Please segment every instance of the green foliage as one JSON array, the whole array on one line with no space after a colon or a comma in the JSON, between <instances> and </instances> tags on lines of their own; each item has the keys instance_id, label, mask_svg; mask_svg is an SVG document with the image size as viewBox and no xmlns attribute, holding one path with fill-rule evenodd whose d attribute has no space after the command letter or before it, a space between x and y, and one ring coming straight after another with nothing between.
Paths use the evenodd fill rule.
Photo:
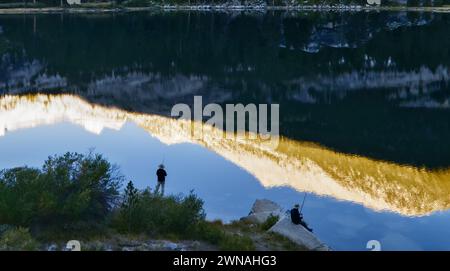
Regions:
<instances>
[{"instance_id":1,"label":"green foliage","mask_svg":"<svg viewBox=\"0 0 450 271\"><path fill-rule=\"evenodd\" d=\"M251 238L234 233L227 232L223 224L219 222L208 222L204 221L204 222L200 224L196 230L195 237L199 239L218 246L220 250L229 251L248 251L255 250L254 244Z\"/></svg>"},{"instance_id":2,"label":"green foliage","mask_svg":"<svg viewBox=\"0 0 450 271\"><path fill-rule=\"evenodd\" d=\"M216 245L223 250L254 250L254 245L250 238L226 232L224 226L221 221L211 222L206 222L203 207L203 201L196 196L193 192L186 196L176 196L162 197L152 194L149 190L139 191L135 189L133 183L129 182L125 191L123 200L120 208L115 213L113 220L113 225L119 232L126 233L146 233L155 236L161 236L175 238L195 238Z\"/></svg>"},{"instance_id":3,"label":"green foliage","mask_svg":"<svg viewBox=\"0 0 450 271\"><path fill-rule=\"evenodd\" d=\"M225 234L222 223L212 223L204 222L200 224L199 224L198 228L195 230L198 230L194 233L196 236L196 238L198 238L214 245L219 245L224 238Z\"/></svg>"},{"instance_id":4,"label":"green foliage","mask_svg":"<svg viewBox=\"0 0 450 271\"><path fill-rule=\"evenodd\" d=\"M6 170L0 172L0 222L14 225L28 227L52 227L64 230L72 230L93 229L104 223L119 193L119 189L122 179L116 168L100 155L94 154L85 155L74 153L66 153L66 155L49 157L41 170L25 167Z\"/></svg>"},{"instance_id":5,"label":"green foliage","mask_svg":"<svg viewBox=\"0 0 450 271\"><path fill-rule=\"evenodd\" d=\"M140 199L141 195L138 190L134 186L130 180L124 192L124 197L119 210L117 211L118 215L115 219L114 222L119 230L123 232L139 232L145 230L145 223L141 216L143 215L142 211L142 207L140 203Z\"/></svg>"},{"instance_id":6,"label":"green foliage","mask_svg":"<svg viewBox=\"0 0 450 271\"><path fill-rule=\"evenodd\" d=\"M251 238L247 236L243 236L236 234L226 234L219 244L219 246L220 250L227 251L251 251L255 250L254 244Z\"/></svg>"},{"instance_id":7,"label":"green foliage","mask_svg":"<svg viewBox=\"0 0 450 271\"><path fill-rule=\"evenodd\" d=\"M147 0L129 0L127 1L120 1L119 4L123 5L125 7L145 7L150 6L150 2Z\"/></svg>"},{"instance_id":8,"label":"green foliage","mask_svg":"<svg viewBox=\"0 0 450 271\"><path fill-rule=\"evenodd\" d=\"M420 6L420 1L418 0L408 0L407 2L407 6L415 7Z\"/></svg>"},{"instance_id":9,"label":"green foliage","mask_svg":"<svg viewBox=\"0 0 450 271\"><path fill-rule=\"evenodd\" d=\"M223 250L254 250L252 239L228 231L221 221L206 222L202 200L191 191L188 195L161 197L148 190L138 191L130 180L124 191L122 200L118 201L119 189L123 179L116 169L100 155L88 154L66 153L65 155L49 157L41 169L23 167L0 171L0 224L0 250L36 250L37 243L26 228L32 228L34 233L39 232L40 239L46 240L63 239L68 231L72 236L85 236L91 232L97 232L99 225L108 231L111 227L123 233L138 234L142 233L157 237L170 237L175 239L192 238L206 241Z\"/></svg>"},{"instance_id":10,"label":"green foliage","mask_svg":"<svg viewBox=\"0 0 450 271\"><path fill-rule=\"evenodd\" d=\"M434 2L434 6L446 6L450 5L450 1L448 0L435 0Z\"/></svg>"},{"instance_id":11,"label":"green foliage","mask_svg":"<svg viewBox=\"0 0 450 271\"><path fill-rule=\"evenodd\" d=\"M139 191L135 188L133 183L131 182L133 181L129 181L126 188L124 192L124 199L121 206L124 210L132 209L138 203L139 197Z\"/></svg>"},{"instance_id":12,"label":"green foliage","mask_svg":"<svg viewBox=\"0 0 450 271\"><path fill-rule=\"evenodd\" d=\"M124 199L119 210L117 210L113 220L114 227L121 232L128 233L146 233L154 235L175 235L181 237L187 237L194 228L206 217L203 208L203 201L191 192L188 196L176 196L162 197L152 194L148 189L138 193L130 181L127 187Z\"/></svg>"},{"instance_id":13,"label":"green foliage","mask_svg":"<svg viewBox=\"0 0 450 271\"><path fill-rule=\"evenodd\" d=\"M266 220L265 222L260 225L261 229L265 231L266 231L273 227L279 220L279 216L275 216L271 214Z\"/></svg>"},{"instance_id":14,"label":"green foliage","mask_svg":"<svg viewBox=\"0 0 450 271\"><path fill-rule=\"evenodd\" d=\"M28 251L37 250L38 248L38 244L36 240L30 234L28 229L20 227L14 228L8 230L1 235L0 240L0 250Z\"/></svg>"}]
</instances>

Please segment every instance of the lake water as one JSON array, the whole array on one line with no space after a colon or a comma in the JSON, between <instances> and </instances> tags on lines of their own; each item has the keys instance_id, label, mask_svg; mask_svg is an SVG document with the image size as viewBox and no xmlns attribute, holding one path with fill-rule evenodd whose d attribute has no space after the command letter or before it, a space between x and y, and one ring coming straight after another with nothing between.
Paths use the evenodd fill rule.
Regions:
<instances>
[{"instance_id":1,"label":"lake water","mask_svg":"<svg viewBox=\"0 0 450 271\"><path fill-rule=\"evenodd\" d=\"M255 199L268 198L288 209L307 195L303 211L306 219L321 240L338 250L365 250L367 240L380 240L383 250L450 250L450 95L450 15L434 13L370 12L346 13L237 13L179 12L163 13L144 12L140 13L73 15L0 15L0 169L26 165L39 167L49 155L75 151L85 153L93 149L121 167L122 173L139 187L155 186L155 167L164 160L169 174L166 189L170 194L187 193L193 189L204 200L208 218L229 221L246 215ZM277 149L266 149L258 142L247 140L238 143L214 138L212 130L205 130L203 140L194 139L183 132L182 121L169 118L171 107L177 103L193 104L194 95L202 95L204 103L280 104L280 143Z\"/></svg>"}]
</instances>

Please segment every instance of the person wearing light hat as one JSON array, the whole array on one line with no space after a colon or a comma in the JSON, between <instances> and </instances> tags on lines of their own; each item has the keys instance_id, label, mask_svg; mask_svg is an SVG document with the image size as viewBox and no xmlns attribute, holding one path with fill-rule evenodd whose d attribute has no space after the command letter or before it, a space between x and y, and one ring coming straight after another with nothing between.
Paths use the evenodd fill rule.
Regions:
<instances>
[{"instance_id":1,"label":"person wearing light hat","mask_svg":"<svg viewBox=\"0 0 450 271\"><path fill-rule=\"evenodd\" d=\"M155 190L155 194L158 194L160 189L161 189L161 196L165 195L164 194L165 183L165 179L167 175L167 173L164 168L166 167L162 164L160 164L158 170L156 171L157 179L157 184Z\"/></svg>"},{"instance_id":2,"label":"person wearing light hat","mask_svg":"<svg viewBox=\"0 0 450 271\"><path fill-rule=\"evenodd\" d=\"M290 212L292 223L296 225L300 225L307 229L308 231L312 232L312 229L308 227L308 225L303 220L303 216L300 212L299 210L300 206L299 204L295 204L293 209Z\"/></svg>"}]
</instances>

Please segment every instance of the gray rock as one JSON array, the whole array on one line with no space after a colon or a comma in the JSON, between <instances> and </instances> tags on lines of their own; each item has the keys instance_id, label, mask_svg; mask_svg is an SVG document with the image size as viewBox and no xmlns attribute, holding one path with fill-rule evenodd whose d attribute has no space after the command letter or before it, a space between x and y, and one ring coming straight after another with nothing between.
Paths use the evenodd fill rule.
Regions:
<instances>
[{"instance_id":1,"label":"gray rock","mask_svg":"<svg viewBox=\"0 0 450 271\"><path fill-rule=\"evenodd\" d=\"M277 233L289 239L297 244L305 247L310 250L327 251L331 249L323 243L312 233L300 225L296 225L292 223L289 217L285 216L279 220L280 221L273 226L269 231Z\"/></svg>"},{"instance_id":2,"label":"gray rock","mask_svg":"<svg viewBox=\"0 0 450 271\"><path fill-rule=\"evenodd\" d=\"M148 242L149 251L150 250L155 251L159 251L164 250L163 244L159 242L153 241L152 241Z\"/></svg>"},{"instance_id":3,"label":"gray rock","mask_svg":"<svg viewBox=\"0 0 450 271\"><path fill-rule=\"evenodd\" d=\"M282 208L276 203L272 201L265 199L257 199L253 205L251 210L250 214L255 213L266 212L282 210Z\"/></svg>"},{"instance_id":4,"label":"gray rock","mask_svg":"<svg viewBox=\"0 0 450 271\"><path fill-rule=\"evenodd\" d=\"M168 241L164 243L164 248L165 248L169 250L178 250L179 248L178 244Z\"/></svg>"},{"instance_id":5,"label":"gray rock","mask_svg":"<svg viewBox=\"0 0 450 271\"><path fill-rule=\"evenodd\" d=\"M282 208L279 205L272 201L265 199L257 199L253 205L251 210L248 216L241 218L241 220L246 221L252 223L259 224L263 223L271 216L282 216L283 212Z\"/></svg>"},{"instance_id":6,"label":"gray rock","mask_svg":"<svg viewBox=\"0 0 450 271\"><path fill-rule=\"evenodd\" d=\"M52 244L48 245L48 246L46 250L49 251L57 251L58 250L58 246L55 244Z\"/></svg>"}]
</instances>

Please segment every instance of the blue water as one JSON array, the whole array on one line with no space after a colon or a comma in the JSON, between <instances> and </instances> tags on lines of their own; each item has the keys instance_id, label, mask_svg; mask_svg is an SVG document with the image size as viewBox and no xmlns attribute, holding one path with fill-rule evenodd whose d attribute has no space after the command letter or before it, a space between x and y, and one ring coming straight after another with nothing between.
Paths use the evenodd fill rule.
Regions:
<instances>
[{"instance_id":1,"label":"blue water","mask_svg":"<svg viewBox=\"0 0 450 271\"><path fill-rule=\"evenodd\" d=\"M156 183L155 174L156 166L164 159L169 174L166 186L167 194L187 193L192 189L204 200L208 219L220 219L227 221L238 219L248 213L255 199L262 198L271 199L287 209L295 203L302 201L304 194L287 187L266 189L249 173L213 152L194 144L182 144L168 145L164 144L134 124L127 123L120 131L106 129L99 135L93 134L76 125L66 122L10 132L0 138L0 169L26 165L40 167L49 154L62 154L68 151L86 153L91 149L102 154L112 162L118 165L127 179L132 180L139 188L154 187ZM387 212L376 212L356 204L308 194L303 212L306 219L320 239L336 250L366 250L367 240L380 240L383 250L450 250L450 212L442 212L419 218L410 218Z\"/></svg>"}]
</instances>

